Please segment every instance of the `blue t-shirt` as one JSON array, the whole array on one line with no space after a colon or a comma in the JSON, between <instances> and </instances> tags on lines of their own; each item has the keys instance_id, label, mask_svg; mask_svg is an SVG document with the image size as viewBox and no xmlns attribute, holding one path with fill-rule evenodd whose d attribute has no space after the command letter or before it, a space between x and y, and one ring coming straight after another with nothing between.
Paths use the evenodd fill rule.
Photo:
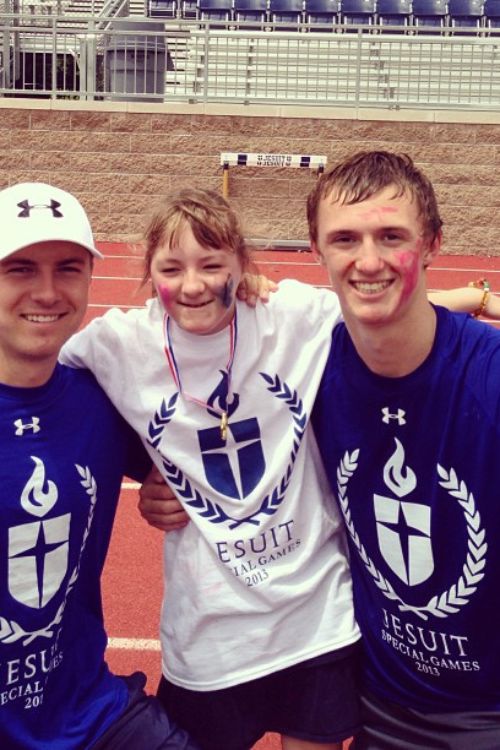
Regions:
<instances>
[{"instance_id":1,"label":"blue t-shirt","mask_svg":"<svg viewBox=\"0 0 500 750\"><path fill-rule=\"evenodd\" d=\"M45 386L29 389L0 385L0 472L2 489L0 539L0 747L10 750L81 750L92 745L123 711L129 698L124 682L110 673L103 658L107 640L103 624L100 578L108 546L123 472L142 479L148 463L139 441L116 412L90 373L58 365L50 381Z\"/></svg>"},{"instance_id":2,"label":"blue t-shirt","mask_svg":"<svg viewBox=\"0 0 500 750\"><path fill-rule=\"evenodd\" d=\"M425 362L414 372L403 378L387 378L372 374L357 355L344 323L334 329L331 350L312 420L323 459L346 522L350 546L356 616L363 635L365 650L365 687L378 696L423 711L500 710L500 605L497 598L500 582L500 332L467 316L437 308L437 329L434 347Z\"/></svg>"}]
</instances>

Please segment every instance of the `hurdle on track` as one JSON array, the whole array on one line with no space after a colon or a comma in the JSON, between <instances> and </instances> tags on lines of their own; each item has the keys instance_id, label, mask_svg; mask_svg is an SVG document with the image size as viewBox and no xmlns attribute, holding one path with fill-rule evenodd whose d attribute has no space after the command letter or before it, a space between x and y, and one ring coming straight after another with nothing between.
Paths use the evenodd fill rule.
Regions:
<instances>
[{"instance_id":1,"label":"hurdle on track","mask_svg":"<svg viewBox=\"0 0 500 750\"><path fill-rule=\"evenodd\" d=\"M268 153L248 153L224 152L220 154L220 163L223 168L222 194L226 199L229 195L229 167L234 166L273 167L287 167L316 169L319 176L323 172L327 162L327 157L323 155L272 154Z\"/></svg>"}]
</instances>

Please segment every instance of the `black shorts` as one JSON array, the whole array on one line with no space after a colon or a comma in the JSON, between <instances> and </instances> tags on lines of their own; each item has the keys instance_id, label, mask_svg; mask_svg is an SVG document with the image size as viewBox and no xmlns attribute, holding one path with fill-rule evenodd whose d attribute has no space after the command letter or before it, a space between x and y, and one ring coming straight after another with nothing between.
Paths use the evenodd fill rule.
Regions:
<instances>
[{"instance_id":1,"label":"black shorts","mask_svg":"<svg viewBox=\"0 0 500 750\"><path fill-rule=\"evenodd\" d=\"M363 729L350 750L500 750L500 712L484 711L441 713L424 713L388 702L369 694L362 697L362 709Z\"/></svg>"},{"instance_id":2,"label":"black shorts","mask_svg":"<svg viewBox=\"0 0 500 750\"><path fill-rule=\"evenodd\" d=\"M127 685L129 692L129 702L124 712L92 746L91 750L200 750L197 744L189 738L188 734L177 726L170 720L161 704L155 697L146 695L144 688L146 681L145 675L139 671L128 677L123 678Z\"/></svg>"},{"instance_id":3,"label":"black shorts","mask_svg":"<svg viewBox=\"0 0 500 750\"><path fill-rule=\"evenodd\" d=\"M221 690L205 692L188 690L177 686L162 678L158 690L158 697L173 720L186 729L203 750L248 750L267 732L274 732L316 743L334 743L349 738L359 730L358 675L359 651L358 643L343 649L318 657L258 679Z\"/></svg>"}]
</instances>

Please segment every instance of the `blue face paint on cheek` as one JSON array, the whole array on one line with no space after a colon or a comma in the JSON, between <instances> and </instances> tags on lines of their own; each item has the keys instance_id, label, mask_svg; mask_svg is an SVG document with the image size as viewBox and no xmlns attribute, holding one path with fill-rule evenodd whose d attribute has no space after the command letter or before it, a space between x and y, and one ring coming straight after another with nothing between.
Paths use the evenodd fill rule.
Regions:
<instances>
[{"instance_id":1,"label":"blue face paint on cheek","mask_svg":"<svg viewBox=\"0 0 500 750\"><path fill-rule=\"evenodd\" d=\"M233 304L234 298L234 281L229 273L229 275L223 287L218 293L218 295L224 307L227 309Z\"/></svg>"}]
</instances>

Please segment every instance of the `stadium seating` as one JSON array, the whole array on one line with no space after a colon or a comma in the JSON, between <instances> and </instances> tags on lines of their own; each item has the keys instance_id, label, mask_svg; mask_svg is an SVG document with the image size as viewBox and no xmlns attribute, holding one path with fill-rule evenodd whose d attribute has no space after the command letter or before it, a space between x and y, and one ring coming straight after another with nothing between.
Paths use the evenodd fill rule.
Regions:
<instances>
[{"instance_id":1,"label":"stadium seating","mask_svg":"<svg viewBox=\"0 0 500 750\"><path fill-rule=\"evenodd\" d=\"M500 31L500 0L485 0L484 11L484 24L486 28L493 32L496 30Z\"/></svg>"},{"instance_id":2,"label":"stadium seating","mask_svg":"<svg viewBox=\"0 0 500 750\"><path fill-rule=\"evenodd\" d=\"M483 0L448 0L448 8L449 24L453 29L460 28L475 28L478 30L482 27L483 5Z\"/></svg>"},{"instance_id":3,"label":"stadium seating","mask_svg":"<svg viewBox=\"0 0 500 750\"><path fill-rule=\"evenodd\" d=\"M373 31L372 26L391 27L381 31L389 33L450 34L500 34L500 0L147 0L149 17L179 18L198 21L218 21L222 24L265 30L350 31L349 27L365 27L366 31Z\"/></svg>"},{"instance_id":4,"label":"stadium seating","mask_svg":"<svg viewBox=\"0 0 500 750\"><path fill-rule=\"evenodd\" d=\"M149 0L148 9L148 15L153 18L156 17L175 17L177 13L177 4L176 0Z\"/></svg>"},{"instance_id":5,"label":"stadium seating","mask_svg":"<svg viewBox=\"0 0 500 750\"><path fill-rule=\"evenodd\" d=\"M303 0L270 0L269 12L272 23L292 23L292 28L296 28L302 22Z\"/></svg>"},{"instance_id":6,"label":"stadium seating","mask_svg":"<svg viewBox=\"0 0 500 750\"><path fill-rule=\"evenodd\" d=\"M201 20L207 20L211 21L215 20L220 21L230 21L232 17L232 0L199 0L199 16Z\"/></svg>"},{"instance_id":7,"label":"stadium seating","mask_svg":"<svg viewBox=\"0 0 500 750\"><path fill-rule=\"evenodd\" d=\"M422 29L426 34L433 30L439 30L445 26L447 15L447 11L446 0L413 0L412 10L413 14L413 22L418 27L423 27Z\"/></svg>"},{"instance_id":8,"label":"stadium seating","mask_svg":"<svg viewBox=\"0 0 500 750\"><path fill-rule=\"evenodd\" d=\"M182 18L187 19L194 19L198 18L199 9L198 8L198 0L181 0L181 14Z\"/></svg>"},{"instance_id":9,"label":"stadium seating","mask_svg":"<svg viewBox=\"0 0 500 750\"><path fill-rule=\"evenodd\" d=\"M267 19L267 0L234 0L234 17L237 22L249 22L256 23L261 27Z\"/></svg>"},{"instance_id":10,"label":"stadium seating","mask_svg":"<svg viewBox=\"0 0 500 750\"><path fill-rule=\"evenodd\" d=\"M313 24L317 26L322 25L320 30L331 29L333 24L338 23L340 18L340 0L305 0L305 21L309 24Z\"/></svg>"},{"instance_id":11,"label":"stadium seating","mask_svg":"<svg viewBox=\"0 0 500 750\"><path fill-rule=\"evenodd\" d=\"M377 6L378 22L380 25L401 26L406 26L410 23L412 14L411 0L378 0Z\"/></svg>"},{"instance_id":12,"label":"stadium seating","mask_svg":"<svg viewBox=\"0 0 500 750\"><path fill-rule=\"evenodd\" d=\"M341 20L343 24L370 25L375 22L376 0L341 0Z\"/></svg>"}]
</instances>

